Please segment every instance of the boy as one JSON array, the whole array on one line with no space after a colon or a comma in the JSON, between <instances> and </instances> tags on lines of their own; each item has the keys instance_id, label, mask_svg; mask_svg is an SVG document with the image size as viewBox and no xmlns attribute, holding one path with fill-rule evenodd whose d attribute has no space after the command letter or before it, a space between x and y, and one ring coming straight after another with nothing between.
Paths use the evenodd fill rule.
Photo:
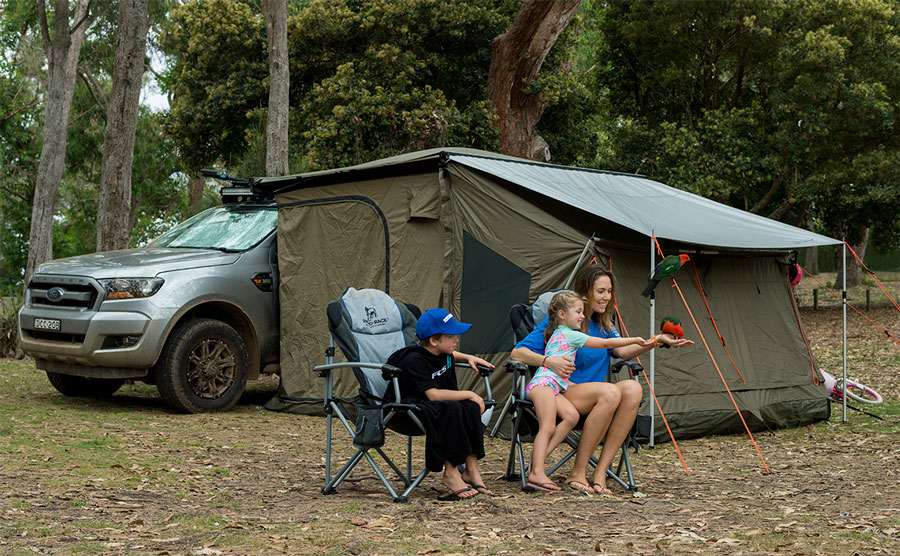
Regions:
<instances>
[{"instance_id":1,"label":"boy","mask_svg":"<svg viewBox=\"0 0 900 556\"><path fill-rule=\"evenodd\" d=\"M426 469L435 472L443 470L442 482L451 492L438 498L447 501L470 499L480 494L493 494L483 483L477 460L484 457L483 430L480 416L485 411L484 400L472 391L459 390L453 365L454 361L467 362L474 370L477 365L494 366L481 358L457 352L459 336L469 330L472 325L458 322L447 310L436 308L424 312L417 321L416 330L419 345L404 348L391 355L387 363L402 369L398 379L402 403L415 403L421 410L419 414L426 429ZM456 466L466 463L465 473L460 474Z\"/></svg>"}]
</instances>

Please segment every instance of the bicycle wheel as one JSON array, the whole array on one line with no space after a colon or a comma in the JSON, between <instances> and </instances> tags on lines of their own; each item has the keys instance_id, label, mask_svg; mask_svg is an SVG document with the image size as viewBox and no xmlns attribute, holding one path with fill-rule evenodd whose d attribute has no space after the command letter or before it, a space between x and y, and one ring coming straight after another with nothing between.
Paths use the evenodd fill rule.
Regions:
<instances>
[{"instance_id":1,"label":"bicycle wheel","mask_svg":"<svg viewBox=\"0 0 900 556\"><path fill-rule=\"evenodd\" d=\"M847 380L846 391L847 397L861 403L874 404L882 403L883 399L880 394L868 387L852 380Z\"/></svg>"}]
</instances>

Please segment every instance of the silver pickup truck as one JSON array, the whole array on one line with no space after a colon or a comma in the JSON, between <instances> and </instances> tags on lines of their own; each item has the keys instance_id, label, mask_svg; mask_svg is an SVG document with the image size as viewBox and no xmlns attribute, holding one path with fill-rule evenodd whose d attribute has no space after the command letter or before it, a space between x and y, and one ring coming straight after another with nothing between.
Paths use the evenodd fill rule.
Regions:
<instances>
[{"instance_id":1,"label":"silver pickup truck","mask_svg":"<svg viewBox=\"0 0 900 556\"><path fill-rule=\"evenodd\" d=\"M258 378L262 372L278 372L279 321L277 291L276 206L272 203L237 196L244 191L231 188L226 204L205 211L180 224L145 247L59 259L40 265L27 287L24 304L18 318L20 344L24 352L33 357L37 368L45 371L52 385L64 395L101 397L113 394L127 380L139 380L156 385L164 400L175 410L190 412L228 410L238 401L248 381Z\"/></svg>"}]
</instances>

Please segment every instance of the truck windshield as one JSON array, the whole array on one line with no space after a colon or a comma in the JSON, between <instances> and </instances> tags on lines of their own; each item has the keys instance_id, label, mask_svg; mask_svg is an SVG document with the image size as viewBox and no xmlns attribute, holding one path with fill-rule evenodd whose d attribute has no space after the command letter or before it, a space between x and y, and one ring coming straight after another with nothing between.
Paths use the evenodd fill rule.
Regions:
<instances>
[{"instance_id":1,"label":"truck windshield","mask_svg":"<svg viewBox=\"0 0 900 556\"><path fill-rule=\"evenodd\" d=\"M277 211L276 207L220 206L205 211L181 223L149 244L152 247L167 247L213 249L232 251L242 251L254 246L276 229Z\"/></svg>"}]
</instances>

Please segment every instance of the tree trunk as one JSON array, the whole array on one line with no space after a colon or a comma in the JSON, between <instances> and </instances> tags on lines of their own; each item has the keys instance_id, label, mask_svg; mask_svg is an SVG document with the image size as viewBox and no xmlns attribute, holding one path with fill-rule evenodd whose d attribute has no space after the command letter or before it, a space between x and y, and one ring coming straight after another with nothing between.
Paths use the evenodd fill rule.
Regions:
<instances>
[{"instance_id":1,"label":"tree trunk","mask_svg":"<svg viewBox=\"0 0 900 556\"><path fill-rule=\"evenodd\" d=\"M806 262L805 267L808 272L814 275L819 275L818 252L818 248L814 246L807 249L806 256ZM807 223L807 229L814 232L814 224L812 216L808 216Z\"/></svg>"},{"instance_id":2,"label":"tree trunk","mask_svg":"<svg viewBox=\"0 0 900 556\"><path fill-rule=\"evenodd\" d=\"M492 55L487 86L487 96L496 109L500 131L500 148L502 153L519 157L549 159L549 152L539 148L532 148L537 125L546 106L538 94L527 94L524 90L532 79L536 77L548 53L571 19L580 4L580 0L527 0L521 8L508 31L494 38L491 45Z\"/></svg>"},{"instance_id":3,"label":"tree trunk","mask_svg":"<svg viewBox=\"0 0 900 556\"><path fill-rule=\"evenodd\" d=\"M848 247L847 252L847 288L858 286L862 284L862 267ZM857 229L859 240L858 242L848 242L860 259L864 260L866 250L868 242L869 228L865 226L859 226ZM836 248L836 267L837 271L835 285L839 288L843 283L843 246L839 244Z\"/></svg>"},{"instance_id":4,"label":"tree trunk","mask_svg":"<svg viewBox=\"0 0 900 556\"><path fill-rule=\"evenodd\" d=\"M202 198L204 187L207 179L198 172L188 181L188 187L189 203L191 208L191 212L194 213L199 212L200 203Z\"/></svg>"},{"instance_id":5,"label":"tree trunk","mask_svg":"<svg viewBox=\"0 0 900 556\"><path fill-rule=\"evenodd\" d=\"M77 26L70 32L69 25L69 0L54 0L54 27L52 40L49 33L44 2L39 3L42 28L48 59L48 74L41 156L34 191L32 215L29 237L29 252L26 267L26 285L30 280L38 265L52 258L52 231L56 200L63 174L67 141L67 129L77 73L76 68L87 23L84 19L89 8L89 0L77 0L74 17Z\"/></svg>"},{"instance_id":6,"label":"tree trunk","mask_svg":"<svg viewBox=\"0 0 900 556\"><path fill-rule=\"evenodd\" d=\"M103 251L128 248L132 226L131 195L131 178L137 119L146 49L146 41L149 22L148 0L120 0L114 71L111 92L109 97L100 182L97 229L97 251Z\"/></svg>"},{"instance_id":7,"label":"tree trunk","mask_svg":"<svg viewBox=\"0 0 900 556\"><path fill-rule=\"evenodd\" d=\"M815 246L807 248L806 254L805 267L810 274L817 275L819 274L818 256L818 248Z\"/></svg>"},{"instance_id":8,"label":"tree trunk","mask_svg":"<svg viewBox=\"0 0 900 556\"><path fill-rule=\"evenodd\" d=\"M288 159L289 155L288 138L289 110L289 74L287 28L287 0L262 0L262 8L268 40L270 78L267 125L266 175L271 176L282 176L289 174Z\"/></svg>"}]
</instances>

